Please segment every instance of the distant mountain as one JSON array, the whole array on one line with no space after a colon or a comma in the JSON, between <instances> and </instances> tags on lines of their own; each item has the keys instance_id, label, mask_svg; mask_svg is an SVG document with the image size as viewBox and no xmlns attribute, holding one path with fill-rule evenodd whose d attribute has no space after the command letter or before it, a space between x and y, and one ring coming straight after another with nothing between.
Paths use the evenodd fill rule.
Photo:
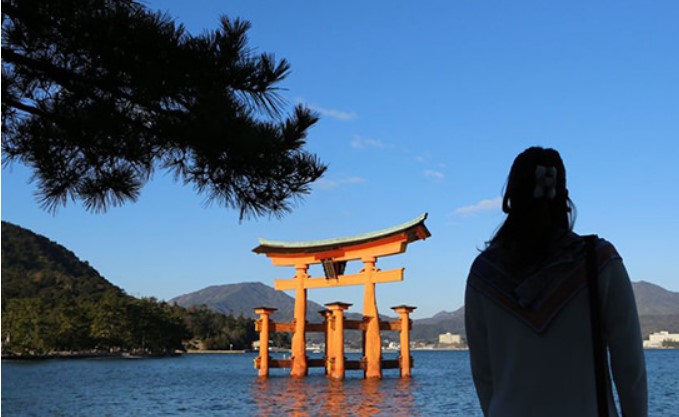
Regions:
<instances>
[{"instance_id":1,"label":"distant mountain","mask_svg":"<svg viewBox=\"0 0 679 417\"><path fill-rule=\"evenodd\" d=\"M167 302L187 308L191 307L206 306L211 310L225 314L241 315L251 318L258 318L252 309L256 307L265 306L279 309L272 315L272 319L277 322L291 322L294 316L294 305L295 299L284 292L276 290L272 287L259 282L244 282L246 283L230 284L207 287L198 291L173 298ZM324 319L317 313L326 307L307 299L307 310L306 319L311 323L318 323ZM361 333L356 331L350 331L345 334L345 339L347 343L360 347ZM323 333L307 333L307 341L317 343L322 342L324 338ZM348 312L345 317L352 320L362 320L362 314L354 312ZM384 337L393 340L398 340L398 335L393 332L386 332ZM380 320L394 320L394 317L380 314Z\"/></svg>"},{"instance_id":2,"label":"distant mountain","mask_svg":"<svg viewBox=\"0 0 679 417\"><path fill-rule=\"evenodd\" d=\"M290 322L294 315L294 298L284 292L276 290L272 287L259 282L247 282L241 283L212 286L187 294L178 296L169 300L169 304L176 304L183 307L189 307L205 305L212 310L226 314L241 315L252 318L259 317L254 313L253 308L262 306L273 307L278 309L272 316L273 321L284 322ZM322 317L317 313L326 308L311 300L307 300L307 321L314 323L322 322ZM355 320L363 318L360 313L348 312L345 317ZM381 320L393 320L394 317L380 314Z\"/></svg>"},{"instance_id":3,"label":"distant mountain","mask_svg":"<svg viewBox=\"0 0 679 417\"><path fill-rule=\"evenodd\" d=\"M413 321L413 328L411 334L412 340L437 340L439 334L449 332L457 334L465 334L464 323L464 307L451 312L443 311L436 314L430 318L420 319Z\"/></svg>"},{"instance_id":4,"label":"distant mountain","mask_svg":"<svg viewBox=\"0 0 679 417\"><path fill-rule=\"evenodd\" d=\"M657 285L643 281L632 283L636 300L639 316L675 315L679 314L679 293L669 291Z\"/></svg>"},{"instance_id":5,"label":"distant mountain","mask_svg":"<svg viewBox=\"0 0 679 417\"><path fill-rule=\"evenodd\" d=\"M226 314L240 315L253 318L258 317L252 309L262 306L273 307L278 309L272 316L273 320L281 322L290 322L294 315L294 298L265 284L258 282L245 282L247 283L230 284L208 287L195 292L179 296L169 300L169 304L175 303L183 307L188 307L206 305L211 309ZM308 300L307 305L307 320L311 322L318 322L323 319L317 312L325 308L312 301Z\"/></svg>"},{"instance_id":6,"label":"distant mountain","mask_svg":"<svg viewBox=\"0 0 679 417\"><path fill-rule=\"evenodd\" d=\"M669 291L661 287L651 283L642 281L633 283L637 307L640 317L640 323L643 336L647 338L649 334L664 330L672 332L679 332L679 293Z\"/></svg>"}]
</instances>

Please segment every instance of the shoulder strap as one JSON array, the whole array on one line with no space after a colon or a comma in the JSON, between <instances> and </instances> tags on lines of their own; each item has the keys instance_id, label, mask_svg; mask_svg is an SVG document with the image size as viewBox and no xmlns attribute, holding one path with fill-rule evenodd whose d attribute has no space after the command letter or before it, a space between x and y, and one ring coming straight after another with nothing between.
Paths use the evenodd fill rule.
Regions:
<instances>
[{"instance_id":1,"label":"shoulder strap","mask_svg":"<svg viewBox=\"0 0 679 417\"><path fill-rule=\"evenodd\" d=\"M598 280L598 266L596 248L596 244L599 236L593 235L584 236L586 244L586 273L589 296L593 350L598 411L599 417L609 417L608 406L607 383L606 375L608 371L608 365L606 349L606 345L603 336L603 330L601 320L599 301Z\"/></svg>"}]
</instances>

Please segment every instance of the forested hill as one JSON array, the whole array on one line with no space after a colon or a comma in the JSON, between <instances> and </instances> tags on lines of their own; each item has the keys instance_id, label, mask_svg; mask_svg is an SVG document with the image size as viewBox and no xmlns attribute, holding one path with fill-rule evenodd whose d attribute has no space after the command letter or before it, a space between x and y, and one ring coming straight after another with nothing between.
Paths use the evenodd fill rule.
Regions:
<instances>
[{"instance_id":1,"label":"forested hill","mask_svg":"<svg viewBox=\"0 0 679 417\"><path fill-rule=\"evenodd\" d=\"M2 239L2 311L10 299L37 297L54 300L70 296L91 301L98 301L107 290L122 295L122 291L104 278L85 261L81 261L75 254L59 244L19 226L3 221L1 229Z\"/></svg>"},{"instance_id":2,"label":"forested hill","mask_svg":"<svg viewBox=\"0 0 679 417\"><path fill-rule=\"evenodd\" d=\"M187 309L150 298L138 299L130 296L107 280L85 261L81 261L75 254L57 243L24 228L2 221L2 354L40 355L66 351L93 351L148 353L167 353L188 347L245 349L256 337L253 320L245 317L232 317L216 313L202 307Z\"/></svg>"}]
</instances>

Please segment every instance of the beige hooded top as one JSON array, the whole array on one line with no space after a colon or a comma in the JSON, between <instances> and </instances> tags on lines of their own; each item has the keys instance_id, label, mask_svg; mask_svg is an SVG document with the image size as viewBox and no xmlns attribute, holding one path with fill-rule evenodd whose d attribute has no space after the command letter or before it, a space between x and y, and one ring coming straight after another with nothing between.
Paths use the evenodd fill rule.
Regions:
<instances>
[{"instance_id":1,"label":"beige hooded top","mask_svg":"<svg viewBox=\"0 0 679 417\"><path fill-rule=\"evenodd\" d=\"M539 269L517 277L508 272L502 249L492 246L479 255L472 266L467 284L465 311L467 337L469 345L473 378L484 415L488 417L597 417L596 394L588 297L586 286L584 240L573 232L558 241L558 251ZM610 366L624 417L647 417L647 393L645 364L638 318L630 280L620 257L609 242L600 239L596 245L599 270L599 289L602 325L610 356ZM610 416L618 416L614 403L609 380L609 402Z\"/></svg>"}]
</instances>

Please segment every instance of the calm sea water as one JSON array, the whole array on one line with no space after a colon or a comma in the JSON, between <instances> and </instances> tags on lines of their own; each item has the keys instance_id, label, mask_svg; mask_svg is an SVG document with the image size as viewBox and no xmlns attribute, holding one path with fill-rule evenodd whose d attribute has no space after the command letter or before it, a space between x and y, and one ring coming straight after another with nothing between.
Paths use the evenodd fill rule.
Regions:
<instances>
[{"instance_id":1,"label":"calm sea water","mask_svg":"<svg viewBox=\"0 0 679 417\"><path fill-rule=\"evenodd\" d=\"M52 360L37 362L2 361L2 417L35 416L98 416L286 416L461 416L470 417L481 416L470 376L467 351L418 351L413 353L415 360L414 378L401 381L396 370L386 370L384 379L379 381L363 380L359 371L349 371L347 380L340 382L327 379L320 369L313 369L307 379L289 379L285 370L273 370L270 379L258 379L253 368L254 354L237 354L185 355L180 357L160 359L116 359ZM679 350L656 350L646 352L649 375L650 416L679 417Z\"/></svg>"}]
</instances>

